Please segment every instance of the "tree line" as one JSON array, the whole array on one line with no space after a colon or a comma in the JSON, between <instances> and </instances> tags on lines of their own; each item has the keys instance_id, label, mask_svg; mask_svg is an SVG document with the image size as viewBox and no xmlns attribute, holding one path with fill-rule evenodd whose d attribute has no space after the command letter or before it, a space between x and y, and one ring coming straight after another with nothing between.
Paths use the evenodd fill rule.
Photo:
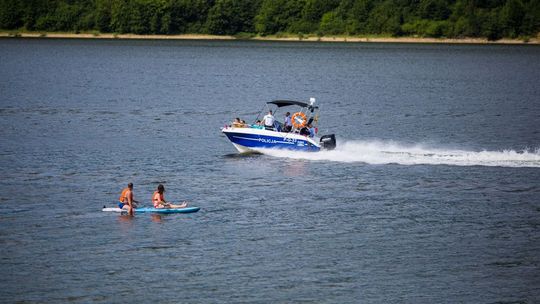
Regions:
<instances>
[{"instance_id":1,"label":"tree line","mask_svg":"<svg viewBox=\"0 0 540 304\"><path fill-rule=\"evenodd\" d=\"M90 0L0 0L0 29L7 30L80 32L95 31L105 33L164 34L179 34L190 33L228 35L273 35L290 34L299 35L312 34L320 36L331 35L380 35L459 38L466 37L484 37L494 40L505 37L514 38L537 36L540 31L540 1L536 0Z\"/></svg>"}]
</instances>

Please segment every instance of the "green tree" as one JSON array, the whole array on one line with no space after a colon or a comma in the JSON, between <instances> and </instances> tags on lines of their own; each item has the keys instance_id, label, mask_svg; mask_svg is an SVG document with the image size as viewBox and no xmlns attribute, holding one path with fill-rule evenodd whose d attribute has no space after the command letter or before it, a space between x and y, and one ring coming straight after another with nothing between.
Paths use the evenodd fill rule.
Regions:
<instances>
[{"instance_id":1,"label":"green tree","mask_svg":"<svg viewBox=\"0 0 540 304\"><path fill-rule=\"evenodd\" d=\"M387 0L382 3L374 7L371 11L369 15L368 19L366 23L366 29L368 33L377 34L390 34L394 36L401 34L401 30L402 18L401 13L398 7L394 4L392 0Z\"/></svg>"},{"instance_id":2,"label":"green tree","mask_svg":"<svg viewBox=\"0 0 540 304\"><path fill-rule=\"evenodd\" d=\"M357 1L352 1L348 4L347 1L342 2L342 5L338 9L338 11L342 11L344 15L348 15L346 18L347 22L348 32L352 33L361 34L365 34L370 32L367 28L367 23L370 16L371 11L375 5L374 0L359 0Z\"/></svg>"},{"instance_id":3,"label":"green tree","mask_svg":"<svg viewBox=\"0 0 540 304\"><path fill-rule=\"evenodd\" d=\"M94 13L95 21L95 25L98 30L102 32L111 32L111 13L112 9L110 0L95 0L95 15Z\"/></svg>"},{"instance_id":4,"label":"green tree","mask_svg":"<svg viewBox=\"0 0 540 304\"><path fill-rule=\"evenodd\" d=\"M20 27L23 25L22 20L23 12L21 3L17 0L0 0L0 29L15 29Z\"/></svg>"},{"instance_id":5,"label":"green tree","mask_svg":"<svg viewBox=\"0 0 540 304\"><path fill-rule=\"evenodd\" d=\"M500 22L503 28L503 35L508 36L513 38L518 36L520 33L522 21L525 14L524 7L523 3L519 0L508 0L501 10L500 18Z\"/></svg>"},{"instance_id":6,"label":"green tree","mask_svg":"<svg viewBox=\"0 0 540 304\"><path fill-rule=\"evenodd\" d=\"M74 4L69 4L66 2L60 2L54 13L52 17L55 22L53 26L53 30L57 31L61 31L80 30L76 28L77 22L81 15L81 10L82 10L81 6L76 3Z\"/></svg>"},{"instance_id":7,"label":"green tree","mask_svg":"<svg viewBox=\"0 0 540 304\"><path fill-rule=\"evenodd\" d=\"M130 32L131 28L130 29L131 9L128 0L111 0L111 8L110 19L111 17L110 25L110 29L114 32L122 33L126 33Z\"/></svg>"},{"instance_id":8,"label":"green tree","mask_svg":"<svg viewBox=\"0 0 540 304\"><path fill-rule=\"evenodd\" d=\"M499 14L497 10L492 10L485 13L485 17L483 18L482 31L482 36L487 37L488 40L497 40L502 38L502 32L500 23L499 18Z\"/></svg>"},{"instance_id":9,"label":"green tree","mask_svg":"<svg viewBox=\"0 0 540 304\"><path fill-rule=\"evenodd\" d=\"M178 0L180 1L170 0L169 5L169 12L164 16L168 21L168 33L192 33L203 32L205 27L207 16L212 3L210 1L200 0Z\"/></svg>"},{"instance_id":10,"label":"green tree","mask_svg":"<svg viewBox=\"0 0 540 304\"><path fill-rule=\"evenodd\" d=\"M419 9L419 13L420 17L424 19L437 20L444 20L448 18L451 12L448 5L448 2L444 0L420 0Z\"/></svg>"},{"instance_id":11,"label":"green tree","mask_svg":"<svg viewBox=\"0 0 540 304\"><path fill-rule=\"evenodd\" d=\"M343 19L339 16L337 12L331 11L333 12L328 12L324 14L320 23L320 30L323 34L327 35L329 34L333 35L337 34L341 34L345 32L345 23Z\"/></svg>"},{"instance_id":12,"label":"green tree","mask_svg":"<svg viewBox=\"0 0 540 304\"><path fill-rule=\"evenodd\" d=\"M523 18L521 26L521 30L522 34L527 35L537 35L540 30L540 1L531 0L525 4L525 14Z\"/></svg>"},{"instance_id":13,"label":"green tree","mask_svg":"<svg viewBox=\"0 0 540 304\"><path fill-rule=\"evenodd\" d=\"M315 33L322 34L384 34L399 35L403 34L436 37L485 37L491 39L537 36L540 30L540 1L536 0L250 0L62 0L0 0L0 28L7 30L23 28L30 30L65 31L98 30L104 32L151 34L197 33L234 34L241 32L256 32L264 35L285 32L297 34Z\"/></svg>"},{"instance_id":14,"label":"green tree","mask_svg":"<svg viewBox=\"0 0 540 304\"><path fill-rule=\"evenodd\" d=\"M302 16L302 11L306 0L263 0L261 7L258 14L255 18L255 29L258 33L265 34L272 34L283 31L286 31L294 22L298 22Z\"/></svg>"},{"instance_id":15,"label":"green tree","mask_svg":"<svg viewBox=\"0 0 540 304\"><path fill-rule=\"evenodd\" d=\"M253 32L254 30L253 21L256 13L257 5L256 1L246 0L217 0L214 6L210 10L208 14L207 24L208 32L212 34L221 34L232 35L241 32Z\"/></svg>"},{"instance_id":16,"label":"green tree","mask_svg":"<svg viewBox=\"0 0 540 304\"><path fill-rule=\"evenodd\" d=\"M296 33L301 32L306 33L315 32L319 27L319 25L324 14L330 12L339 6L340 1L336 0L306 0L301 11L301 18L289 26L290 31Z\"/></svg>"}]
</instances>

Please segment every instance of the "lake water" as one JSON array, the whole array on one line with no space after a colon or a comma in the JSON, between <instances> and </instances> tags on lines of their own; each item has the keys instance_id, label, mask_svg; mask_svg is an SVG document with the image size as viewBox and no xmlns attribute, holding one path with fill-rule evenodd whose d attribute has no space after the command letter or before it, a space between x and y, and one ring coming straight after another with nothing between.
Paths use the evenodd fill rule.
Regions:
<instances>
[{"instance_id":1,"label":"lake water","mask_svg":"<svg viewBox=\"0 0 540 304\"><path fill-rule=\"evenodd\" d=\"M190 41L153 41L4 39L0 41L0 302L39 302L284 303L538 303L540 295L540 46L507 46ZM320 134L336 133L338 149L313 154L274 152L264 155L239 155L219 129L237 116L251 122L270 99L307 100L315 96L321 109ZM175 202L186 200L202 209L198 213L164 216L136 214L134 218L100 211L103 205L112 206L127 182L134 182L135 198L149 205L151 194L159 182L166 186L166 198Z\"/></svg>"}]
</instances>

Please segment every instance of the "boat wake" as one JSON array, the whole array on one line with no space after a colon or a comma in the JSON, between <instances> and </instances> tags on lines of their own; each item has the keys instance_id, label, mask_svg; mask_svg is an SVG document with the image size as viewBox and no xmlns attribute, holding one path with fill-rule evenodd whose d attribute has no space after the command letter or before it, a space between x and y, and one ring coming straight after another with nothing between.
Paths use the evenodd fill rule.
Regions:
<instances>
[{"instance_id":1,"label":"boat wake","mask_svg":"<svg viewBox=\"0 0 540 304\"><path fill-rule=\"evenodd\" d=\"M479 166L524 167L540 167L540 149L519 151L513 150L491 151L472 151L453 149L436 148L423 145L406 145L390 141L386 142L382 141L364 141L357 140L340 143L335 150L314 153L279 150L267 150L263 153L276 157L322 161L351 162L361 162L369 164L434 165Z\"/></svg>"}]
</instances>

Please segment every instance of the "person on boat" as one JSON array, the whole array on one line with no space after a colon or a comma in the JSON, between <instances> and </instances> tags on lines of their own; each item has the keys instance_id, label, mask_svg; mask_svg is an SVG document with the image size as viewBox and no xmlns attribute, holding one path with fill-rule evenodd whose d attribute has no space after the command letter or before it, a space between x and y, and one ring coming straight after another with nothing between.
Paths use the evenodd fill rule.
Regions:
<instances>
[{"instance_id":1,"label":"person on boat","mask_svg":"<svg viewBox=\"0 0 540 304\"><path fill-rule=\"evenodd\" d=\"M159 184L156 191L153 193L152 200L153 204L155 208L182 208L187 207L187 202L183 202L182 204L178 205L173 204L166 201L164 197L165 187L161 184Z\"/></svg>"},{"instance_id":2,"label":"person on boat","mask_svg":"<svg viewBox=\"0 0 540 304\"><path fill-rule=\"evenodd\" d=\"M251 128L260 129L264 129L264 127L261 122L260 120L257 120L255 124L250 125Z\"/></svg>"},{"instance_id":3,"label":"person on boat","mask_svg":"<svg viewBox=\"0 0 540 304\"><path fill-rule=\"evenodd\" d=\"M310 136L310 131L308 127L306 126L302 127L299 131L299 134L305 136Z\"/></svg>"},{"instance_id":4,"label":"person on boat","mask_svg":"<svg viewBox=\"0 0 540 304\"><path fill-rule=\"evenodd\" d=\"M292 129L292 122L290 114L290 112L286 112L285 117L283 131L286 132L290 132Z\"/></svg>"},{"instance_id":5,"label":"person on boat","mask_svg":"<svg viewBox=\"0 0 540 304\"><path fill-rule=\"evenodd\" d=\"M314 137L317 132L317 129L313 127L311 123L310 122L307 126L307 127L309 131L309 137Z\"/></svg>"},{"instance_id":6,"label":"person on boat","mask_svg":"<svg viewBox=\"0 0 540 304\"><path fill-rule=\"evenodd\" d=\"M134 212L134 208L136 208L138 203L140 203L138 201L134 200L133 189L133 183L128 183L127 188L123 189L119 198L119 202L118 207L121 209L126 209L131 216Z\"/></svg>"},{"instance_id":7,"label":"person on boat","mask_svg":"<svg viewBox=\"0 0 540 304\"><path fill-rule=\"evenodd\" d=\"M240 120L241 119L237 117L237 119L236 117L232 124L232 127L237 127L235 128L243 127L242 121Z\"/></svg>"},{"instance_id":8,"label":"person on boat","mask_svg":"<svg viewBox=\"0 0 540 304\"><path fill-rule=\"evenodd\" d=\"M271 110L270 110L267 115L266 114L263 118L264 125L267 130L272 130L274 129L274 125L275 119L273 115Z\"/></svg>"}]
</instances>

